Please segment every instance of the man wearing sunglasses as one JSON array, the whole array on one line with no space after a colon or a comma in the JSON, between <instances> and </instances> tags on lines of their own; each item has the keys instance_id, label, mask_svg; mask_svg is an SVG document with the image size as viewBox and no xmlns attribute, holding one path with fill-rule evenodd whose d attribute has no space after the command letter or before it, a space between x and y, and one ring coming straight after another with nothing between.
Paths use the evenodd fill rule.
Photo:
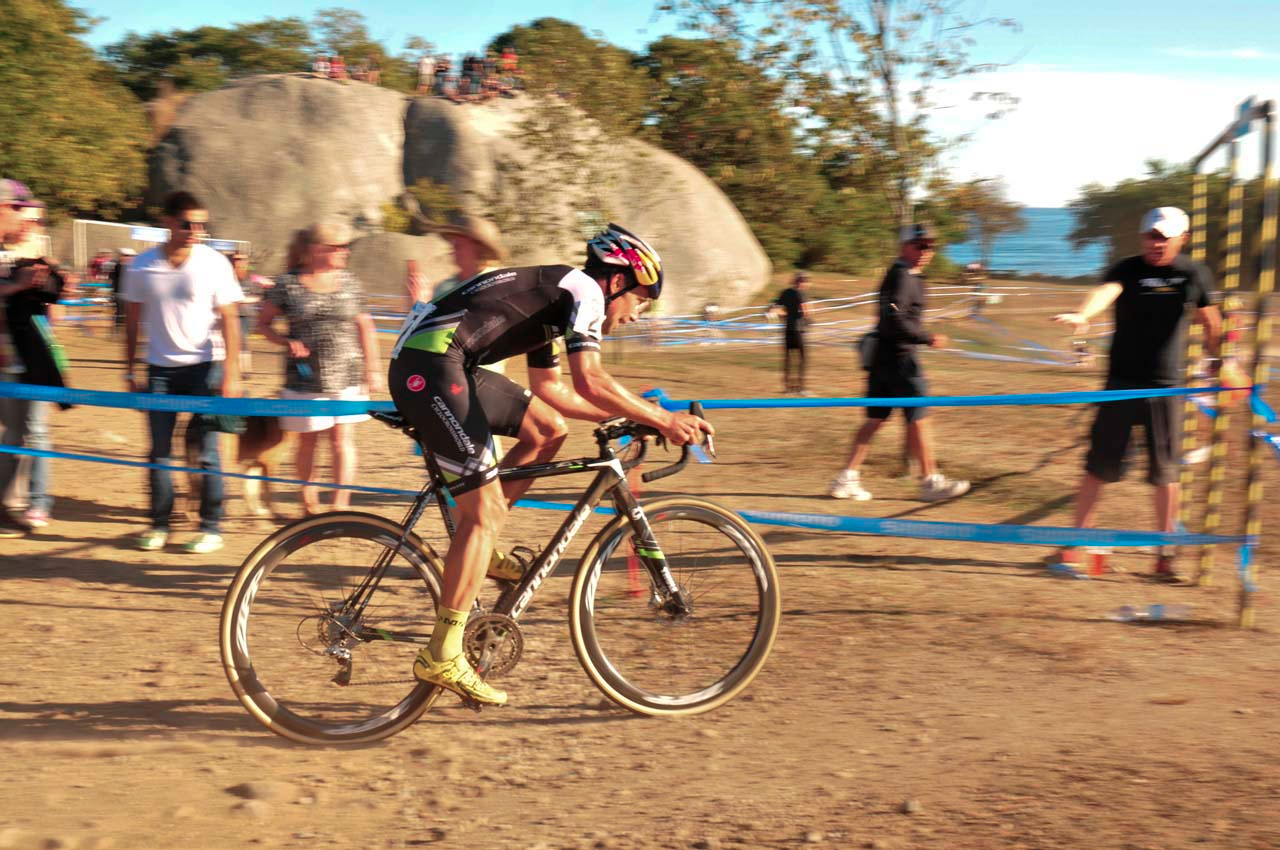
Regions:
<instances>
[{"instance_id":1,"label":"man wearing sunglasses","mask_svg":"<svg viewBox=\"0 0 1280 850\"><path fill-rule=\"evenodd\" d=\"M463 652L462 639L468 613L486 575L505 581L519 580L521 571L504 572L516 559L494 560L493 553L510 505L530 486L531 480L498 483L493 435L505 435L518 440L501 461L504 467L551 461L567 435L562 416L597 421L620 415L658 429L676 445L692 442L713 431L710 423L690 414L668 412L632 394L605 371L601 362L601 338L615 327L635 321L648 302L660 296L664 279L660 257L646 241L612 223L589 240L583 270L557 265L498 269L482 273L427 303L417 302L405 322L393 351L387 385L398 409L415 428L443 471L456 504L456 531L444 560L443 583L432 641L416 656L414 676L485 704L504 704L507 694L480 679ZM531 390L481 367L522 353L528 358ZM563 339L573 385L563 384L555 340Z\"/></svg>"},{"instance_id":2,"label":"man wearing sunglasses","mask_svg":"<svg viewBox=\"0 0 1280 850\"><path fill-rule=\"evenodd\" d=\"M121 292L126 311L125 383L129 391L160 394L233 397L239 394L239 357L225 355L240 351L238 304L244 297L227 258L203 242L208 230L208 212L190 192L177 191L165 200L161 222L169 231L169 241L138 256L124 275ZM201 475L200 533L183 547L190 553L207 554L222 548L220 525L223 509L223 483L220 475ZM151 528L137 540L138 548L148 552L162 549L167 541L175 496L169 471L153 469L149 471ZM149 461L161 464L172 464L172 441L177 413L151 410L148 414L151 443ZM218 432L208 429L203 418L194 416L188 427L200 430L201 469L219 471ZM146 377L135 368L139 328L145 323L147 330Z\"/></svg>"},{"instance_id":3,"label":"man wearing sunglasses","mask_svg":"<svg viewBox=\"0 0 1280 850\"><path fill-rule=\"evenodd\" d=\"M910 398L928 396L923 371L914 353L919 345L937 348L947 345L947 336L924 330L925 290L919 275L934 257L936 241L932 228L924 224L914 224L901 229L900 254L886 274L879 291L877 341L868 366L867 398ZM937 470L927 407L902 407L907 424L907 447L918 462L921 474L919 500L935 502L963 495L969 490L969 481L948 479ZM839 473L828 491L833 498L869 500L873 495L861 485L859 468L868 453L871 440L892 413L891 407L868 407L866 421L855 435L846 468Z\"/></svg>"}]
</instances>

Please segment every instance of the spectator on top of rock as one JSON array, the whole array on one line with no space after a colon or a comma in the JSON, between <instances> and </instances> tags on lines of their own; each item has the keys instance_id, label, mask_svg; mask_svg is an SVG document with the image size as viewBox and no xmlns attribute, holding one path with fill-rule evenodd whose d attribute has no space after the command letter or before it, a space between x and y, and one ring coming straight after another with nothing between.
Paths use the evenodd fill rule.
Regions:
<instances>
[{"instance_id":1,"label":"spectator on top of rock","mask_svg":"<svg viewBox=\"0 0 1280 850\"><path fill-rule=\"evenodd\" d=\"M312 66L312 74L321 78L328 78L330 70L330 64L329 57L325 54L317 54Z\"/></svg>"},{"instance_id":2,"label":"spectator on top of rock","mask_svg":"<svg viewBox=\"0 0 1280 850\"><path fill-rule=\"evenodd\" d=\"M423 54L418 61L417 66L417 81L416 92L419 94L426 94L432 89L434 84L436 71L436 63L434 58L428 54Z\"/></svg>"},{"instance_id":3,"label":"spectator on top of rock","mask_svg":"<svg viewBox=\"0 0 1280 850\"><path fill-rule=\"evenodd\" d=\"M330 60L330 66L329 73L330 79L340 80L344 80L348 79L348 73L344 59L341 54L334 54Z\"/></svg>"}]
</instances>

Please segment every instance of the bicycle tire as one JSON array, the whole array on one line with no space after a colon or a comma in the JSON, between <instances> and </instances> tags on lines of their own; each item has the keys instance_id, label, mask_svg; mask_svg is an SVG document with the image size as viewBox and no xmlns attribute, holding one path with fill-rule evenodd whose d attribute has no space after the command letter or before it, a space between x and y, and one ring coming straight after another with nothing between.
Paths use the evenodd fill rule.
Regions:
<instances>
[{"instance_id":1,"label":"bicycle tire","mask_svg":"<svg viewBox=\"0 0 1280 850\"><path fill-rule=\"evenodd\" d=\"M380 516L356 512L339 512L300 520L278 530L255 548L237 572L225 599L220 620L220 651L225 672L235 694L252 716L274 733L305 745L364 744L393 735L415 722L439 696L439 689L414 680L411 669L415 647L389 637L411 627L423 636L430 633L440 592L440 580L430 547L412 532L401 542L402 527ZM375 559L358 555L394 551L390 569L371 597L360 625L372 631L382 629L383 638L352 643L347 683L339 683L340 662L320 650L338 634L325 615L333 603L371 568Z\"/></svg>"},{"instance_id":2,"label":"bicycle tire","mask_svg":"<svg viewBox=\"0 0 1280 850\"><path fill-rule=\"evenodd\" d=\"M674 578L693 602L693 613L676 621L652 606L651 579L641 566L637 571L627 566L628 552L619 548L632 534L627 518L616 517L590 541L571 588L569 620L574 649L587 675L611 701L637 713L670 716L703 713L726 703L747 687L763 667L775 639L782 611L775 564L764 542L739 515L710 501L685 496L667 496L641 502Z\"/></svg>"}]
</instances>

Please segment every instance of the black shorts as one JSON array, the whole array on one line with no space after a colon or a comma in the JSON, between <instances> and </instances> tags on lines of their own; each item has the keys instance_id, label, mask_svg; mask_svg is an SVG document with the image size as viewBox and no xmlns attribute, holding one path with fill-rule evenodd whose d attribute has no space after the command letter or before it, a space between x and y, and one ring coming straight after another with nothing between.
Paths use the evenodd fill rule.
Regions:
<instances>
[{"instance_id":1,"label":"black shorts","mask_svg":"<svg viewBox=\"0 0 1280 850\"><path fill-rule=\"evenodd\" d=\"M788 329L784 333L784 343L786 349L804 349L805 345L804 338L804 331Z\"/></svg>"},{"instance_id":2,"label":"black shorts","mask_svg":"<svg viewBox=\"0 0 1280 850\"><path fill-rule=\"evenodd\" d=\"M1155 485L1177 483L1180 474L1179 447L1185 399L1180 397L1157 397L1133 399L1101 403L1091 429L1090 444L1085 467L1087 472L1108 483L1119 481L1124 475L1127 465L1127 457L1133 426L1140 424L1144 426L1149 464L1148 482Z\"/></svg>"},{"instance_id":3,"label":"black shorts","mask_svg":"<svg viewBox=\"0 0 1280 850\"><path fill-rule=\"evenodd\" d=\"M928 388L918 362L913 358L906 359L900 358L889 364L876 363L868 375L867 398L907 398L924 397L928 395ZM902 407L904 417L908 423L920 420L928 416L929 412L927 407ZM867 407L867 419L887 419L895 408L889 407Z\"/></svg>"},{"instance_id":4,"label":"black shorts","mask_svg":"<svg viewBox=\"0 0 1280 850\"><path fill-rule=\"evenodd\" d=\"M416 429L423 443L423 448L434 456L453 494L465 492L494 479L497 474L497 458L492 436L517 436L531 400L531 392L502 375L480 368L468 369L460 353L450 348L444 355L404 348L390 364L388 380L389 390L396 407Z\"/></svg>"}]
</instances>

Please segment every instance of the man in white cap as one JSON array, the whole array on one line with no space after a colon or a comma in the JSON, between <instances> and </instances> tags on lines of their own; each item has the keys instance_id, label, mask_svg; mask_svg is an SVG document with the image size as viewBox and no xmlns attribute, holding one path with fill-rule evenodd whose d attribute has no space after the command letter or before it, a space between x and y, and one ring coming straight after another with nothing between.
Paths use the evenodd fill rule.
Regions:
<instances>
[{"instance_id":1,"label":"man in white cap","mask_svg":"<svg viewBox=\"0 0 1280 850\"><path fill-rule=\"evenodd\" d=\"M1208 350L1217 352L1222 322L1218 308L1211 303L1212 280L1208 270L1180 254L1189 230L1189 217L1175 206L1150 209L1140 224L1143 253L1122 259L1105 272L1102 284L1089 292L1077 312L1053 316L1054 321L1072 325L1078 335L1084 332L1090 319L1115 304L1114 327L1106 386L1108 390L1178 387L1184 383L1183 351L1189 308L1204 327ZM1160 531L1174 531L1179 498L1181 420L1185 399L1174 396L1100 403L1090 436L1090 446L1075 508L1075 527L1091 527L1103 484L1121 480L1134 424L1144 426L1148 457L1148 480L1155 488L1155 505ZM1168 551L1158 560L1154 577L1174 584L1181 580ZM1074 551L1063 548L1051 559L1068 566L1076 562Z\"/></svg>"},{"instance_id":2,"label":"man in white cap","mask_svg":"<svg viewBox=\"0 0 1280 850\"><path fill-rule=\"evenodd\" d=\"M927 332L924 327L925 293L920 274L933 258L937 240L930 225L916 223L901 229L899 255L887 272L879 290L878 307L877 341L868 366L867 398L912 398L928 396L924 374L914 352L921 345L936 348L945 346L949 340L944 334ZM935 502L960 496L969 491L969 481L946 478L936 467L927 408L918 406L902 407L907 424L907 448L919 463L921 475L919 500ZM893 407L868 407L866 420L854 437L846 466L831 484L829 494L834 498L864 501L873 497L861 484L859 468L867 456L872 439L893 411Z\"/></svg>"}]
</instances>

